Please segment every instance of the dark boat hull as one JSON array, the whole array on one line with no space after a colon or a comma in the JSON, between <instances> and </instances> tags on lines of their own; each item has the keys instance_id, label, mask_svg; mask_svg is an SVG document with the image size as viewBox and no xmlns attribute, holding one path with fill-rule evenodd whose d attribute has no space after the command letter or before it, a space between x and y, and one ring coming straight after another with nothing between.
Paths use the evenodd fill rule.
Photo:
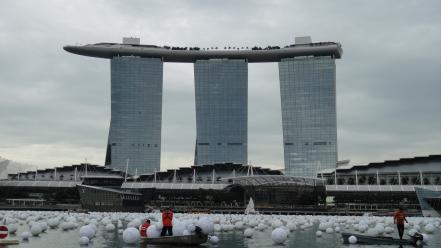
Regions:
<instances>
[{"instance_id":1,"label":"dark boat hull","mask_svg":"<svg viewBox=\"0 0 441 248\"><path fill-rule=\"evenodd\" d=\"M194 234L196 235L175 236L167 236L155 238L142 238L142 241L146 244L165 244L169 245L186 246L193 246L202 244L207 242L208 238L208 235L202 234Z\"/></svg>"},{"instance_id":2,"label":"dark boat hull","mask_svg":"<svg viewBox=\"0 0 441 248\"><path fill-rule=\"evenodd\" d=\"M380 245L415 245L415 243L413 240L401 239L397 239L390 237L379 237L363 235L351 233L342 233L343 241L345 244L349 244L349 237L354 235L357 239L357 244Z\"/></svg>"}]
</instances>

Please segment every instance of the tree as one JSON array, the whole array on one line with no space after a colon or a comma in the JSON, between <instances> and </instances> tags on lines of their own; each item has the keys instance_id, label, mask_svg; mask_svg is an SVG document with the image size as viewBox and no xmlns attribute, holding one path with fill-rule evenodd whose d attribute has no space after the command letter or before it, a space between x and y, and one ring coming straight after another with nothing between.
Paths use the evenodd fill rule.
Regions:
<instances>
[{"instance_id":1,"label":"tree","mask_svg":"<svg viewBox=\"0 0 441 248\"><path fill-rule=\"evenodd\" d=\"M440 185L441 183L441 177L437 176L439 177L436 177L434 181L436 185Z\"/></svg>"},{"instance_id":2,"label":"tree","mask_svg":"<svg viewBox=\"0 0 441 248\"><path fill-rule=\"evenodd\" d=\"M398 183L398 179L394 177L392 177L389 181L390 184L393 185L397 185Z\"/></svg>"},{"instance_id":3,"label":"tree","mask_svg":"<svg viewBox=\"0 0 441 248\"><path fill-rule=\"evenodd\" d=\"M407 185L409 182L409 178L406 176L405 176L401 178L401 184L403 185Z\"/></svg>"},{"instance_id":4,"label":"tree","mask_svg":"<svg viewBox=\"0 0 441 248\"><path fill-rule=\"evenodd\" d=\"M412 184L415 185L422 183L420 182L420 178L416 176L413 176L411 179Z\"/></svg>"},{"instance_id":5,"label":"tree","mask_svg":"<svg viewBox=\"0 0 441 248\"><path fill-rule=\"evenodd\" d=\"M368 180L368 184L371 185L377 184L376 183L376 178L373 176L369 176Z\"/></svg>"},{"instance_id":6,"label":"tree","mask_svg":"<svg viewBox=\"0 0 441 248\"><path fill-rule=\"evenodd\" d=\"M386 179L380 179L380 183L381 185L385 185L386 183Z\"/></svg>"},{"instance_id":7,"label":"tree","mask_svg":"<svg viewBox=\"0 0 441 248\"><path fill-rule=\"evenodd\" d=\"M327 180L326 180L328 185L330 185L335 184L334 179L335 178L327 178Z\"/></svg>"},{"instance_id":8,"label":"tree","mask_svg":"<svg viewBox=\"0 0 441 248\"><path fill-rule=\"evenodd\" d=\"M358 183L361 184L365 184L366 182L366 176L360 176L358 179Z\"/></svg>"},{"instance_id":9,"label":"tree","mask_svg":"<svg viewBox=\"0 0 441 248\"><path fill-rule=\"evenodd\" d=\"M347 184L348 183L350 185L354 185L355 183L355 179L352 177L348 178Z\"/></svg>"},{"instance_id":10,"label":"tree","mask_svg":"<svg viewBox=\"0 0 441 248\"><path fill-rule=\"evenodd\" d=\"M423 184L426 185L430 185L431 183L429 179L430 178L424 177L423 180Z\"/></svg>"}]
</instances>

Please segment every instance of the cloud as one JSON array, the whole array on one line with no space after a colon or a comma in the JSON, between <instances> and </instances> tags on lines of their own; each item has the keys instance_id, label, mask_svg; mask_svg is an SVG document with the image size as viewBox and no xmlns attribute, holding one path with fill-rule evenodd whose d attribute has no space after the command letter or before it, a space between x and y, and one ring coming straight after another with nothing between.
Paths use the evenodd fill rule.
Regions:
<instances>
[{"instance_id":1,"label":"cloud","mask_svg":"<svg viewBox=\"0 0 441 248\"><path fill-rule=\"evenodd\" d=\"M340 41L344 48L343 59L337 61L337 99L339 159L350 158L355 164L396 158L440 153L441 149L441 7L441 1L316 1L310 2L272 1L75 1L0 1L0 156L44 167L82 162L86 156L92 163L103 164L110 114L110 61L73 55L62 50L62 45L80 43L84 44L104 41L119 42L123 36L138 36L146 44L208 47L215 46L260 46L293 44L294 36L311 35L314 41ZM249 158L255 165L283 168L283 156L280 99L277 64L249 64ZM164 69L164 83L162 145L162 169L173 168L191 163L194 155L195 127L193 69L191 64L165 64Z\"/></svg>"}]
</instances>

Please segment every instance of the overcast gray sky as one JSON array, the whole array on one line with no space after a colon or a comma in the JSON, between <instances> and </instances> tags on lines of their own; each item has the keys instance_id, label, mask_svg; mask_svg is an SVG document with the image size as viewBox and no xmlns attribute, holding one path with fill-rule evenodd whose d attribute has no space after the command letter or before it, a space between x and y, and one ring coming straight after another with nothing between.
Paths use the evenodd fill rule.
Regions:
<instances>
[{"instance_id":1,"label":"overcast gray sky","mask_svg":"<svg viewBox=\"0 0 441 248\"><path fill-rule=\"evenodd\" d=\"M79 43L120 42L123 36L140 37L143 44L208 47L213 46L250 46L285 45L294 43L294 37L310 35L314 41L336 41L341 43L344 51L342 59L337 61L337 102L339 159L349 159L356 164L441 153L441 0L413 1L217 1L71 1L39 1L1 0L0 5L0 156L20 162L46 167L83 162L86 157L92 163L103 164L110 117L110 66L108 60L73 55L62 50L62 45ZM282 132L277 63L249 64L249 159L256 165L274 168L283 168ZM168 64L164 64L164 83L162 133L162 170L191 164L194 156L195 128L195 108L192 64Z\"/></svg>"}]
</instances>

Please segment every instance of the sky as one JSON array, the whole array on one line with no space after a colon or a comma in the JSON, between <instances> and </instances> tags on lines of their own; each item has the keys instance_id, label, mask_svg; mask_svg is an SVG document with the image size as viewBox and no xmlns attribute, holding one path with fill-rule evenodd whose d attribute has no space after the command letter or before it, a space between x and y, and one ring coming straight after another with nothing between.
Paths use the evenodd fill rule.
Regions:
<instances>
[{"instance_id":1,"label":"sky","mask_svg":"<svg viewBox=\"0 0 441 248\"><path fill-rule=\"evenodd\" d=\"M69 0L45 1L1 0L0 5L0 156L41 168L89 162L103 165L110 118L110 64L108 60L75 55L65 52L62 47L69 44L85 44L103 42L121 42L123 37L140 37L143 44L204 47L288 45L294 43L295 36L311 36L313 41L333 41L342 43L343 55L337 62L337 112L338 154L339 160L350 159L352 164L358 164L433 154L441 154L441 0L413 1L403 0L379 1L375 0L363 1L236 1L232 0L216 1L139 1ZM249 64L249 94L248 135L249 159L254 165L278 169L283 168L283 154L279 80L277 63ZM193 64L164 63L161 170L191 165L193 161L195 136L195 113Z\"/></svg>"}]
</instances>

